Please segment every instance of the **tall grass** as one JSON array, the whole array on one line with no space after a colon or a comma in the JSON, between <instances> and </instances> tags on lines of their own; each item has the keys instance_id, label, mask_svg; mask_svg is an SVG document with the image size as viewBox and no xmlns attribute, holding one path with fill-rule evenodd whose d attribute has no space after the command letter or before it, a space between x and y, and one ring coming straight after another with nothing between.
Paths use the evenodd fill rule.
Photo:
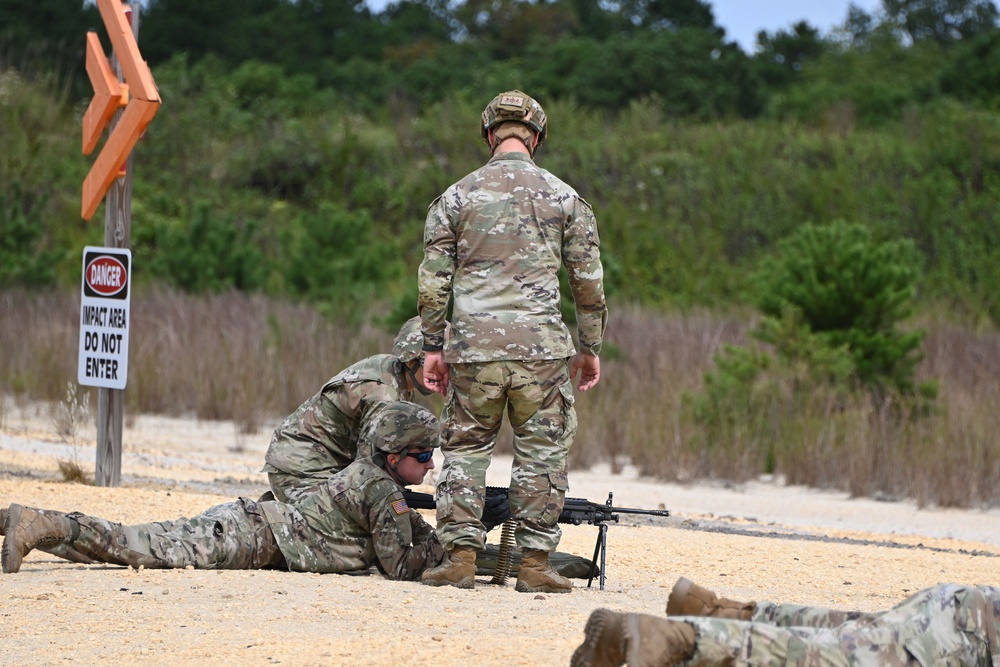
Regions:
<instances>
[{"instance_id":1,"label":"tall grass","mask_svg":"<svg viewBox=\"0 0 1000 667\"><path fill-rule=\"evenodd\" d=\"M126 413L190 414L202 419L233 419L242 432L255 432L264 420L289 412L319 389L323 382L352 362L391 347L392 335L369 327L350 329L332 324L307 307L235 292L203 297L186 296L173 291L151 290L132 299ZM0 350L0 388L21 398L59 401L68 381L76 381L79 338L79 294L8 291L0 294Z\"/></svg>"},{"instance_id":2,"label":"tall grass","mask_svg":"<svg viewBox=\"0 0 1000 667\"><path fill-rule=\"evenodd\" d=\"M637 308L614 307L608 352L602 359L602 381L593 391L578 395L579 434L571 454L571 465L578 468L609 460L614 470L633 462L643 474L681 482L709 478L744 481L772 471L792 483L847 491L858 496L916 499L920 504L965 507L1000 507L1000 334L964 328L928 314L919 324L928 331L917 379L938 378L941 394L929 413L911 414L905 406L876 410L866 400L823 391L796 392L792 383L778 384L767 402L751 409L724 430L709 431L692 414L690 397L702 390L703 378L723 344L746 344L751 312L657 314ZM354 361L391 348L392 335L376 328L330 323L310 307L233 292L199 298L159 289L133 296L126 414L149 412L234 420L245 433L255 430L266 419L280 418L317 391L325 380ZM0 299L0 390L24 399L62 400L68 381L76 381L79 299L78 294L2 291Z\"/></svg>"},{"instance_id":3,"label":"tall grass","mask_svg":"<svg viewBox=\"0 0 1000 667\"><path fill-rule=\"evenodd\" d=\"M603 360L601 384L593 391L578 397L580 432L570 461L582 467L604 459L614 468L631 461L644 474L675 481L714 478L741 482L770 471L781 475L790 483L847 491L856 496L915 499L922 505L985 507L1000 506L1000 333L971 331L930 317L919 323L928 332L917 380L938 378L941 395L929 412L899 404L877 409L866 398L819 390L796 392L791 383L776 387L766 402L752 404L740 419L722 429L708 429L695 418L689 398L702 390L704 373L711 368L712 358L724 343L745 344L750 315L723 316L706 312L683 315L657 315L637 309L616 310L608 340L623 352L620 358Z\"/></svg>"}]
</instances>

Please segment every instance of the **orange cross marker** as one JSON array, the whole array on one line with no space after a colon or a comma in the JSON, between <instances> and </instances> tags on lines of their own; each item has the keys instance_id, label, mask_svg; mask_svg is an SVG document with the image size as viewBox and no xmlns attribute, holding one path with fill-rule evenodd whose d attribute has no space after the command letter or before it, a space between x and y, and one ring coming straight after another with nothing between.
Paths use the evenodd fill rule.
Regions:
<instances>
[{"instance_id":1,"label":"orange cross marker","mask_svg":"<svg viewBox=\"0 0 1000 667\"><path fill-rule=\"evenodd\" d=\"M83 122L83 154L88 155L94 150L104 129L111 120L115 112L122 104L123 98L127 104L127 87L118 82L103 52L96 33L88 31L86 49L86 69L94 89L95 93L86 111Z\"/></svg>"},{"instance_id":2,"label":"orange cross marker","mask_svg":"<svg viewBox=\"0 0 1000 667\"><path fill-rule=\"evenodd\" d=\"M119 83L113 74L95 33L87 33L87 71L95 90L95 96L88 107L83 124L83 154L90 154L119 106L125 106L125 110L106 142L83 183L82 219L90 220L113 182L120 175L119 170L137 141L159 109L161 101L148 65L142 59L123 6L120 0L97 0L97 4L122 70L125 85Z\"/></svg>"}]
</instances>

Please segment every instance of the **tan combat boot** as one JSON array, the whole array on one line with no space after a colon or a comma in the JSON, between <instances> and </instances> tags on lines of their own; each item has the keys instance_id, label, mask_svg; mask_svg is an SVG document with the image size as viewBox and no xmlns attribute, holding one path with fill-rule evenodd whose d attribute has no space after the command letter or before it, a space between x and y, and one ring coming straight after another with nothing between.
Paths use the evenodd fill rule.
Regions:
<instances>
[{"instance_id":1,"label":"tan combat boot","mask_svg":"<svg viewBox=\"0 0 1000 667\"><path fill-rule=\"evenodd\" d=\"M8 508L5 523L5 536L0 554L2 561L2 572L7 573L15 573L19 571L23 559L33 548L69 543L79 535L79 524L60 514L46 514L12 503Z\"/></svg>"},{"instance_id":2,"label":"tan combat boot","mask_svg":"<svg viewBox=\"0 0 1000 667\"><path fill-rule=\"evenodd\" d=\"M571 659L571 667L617 667L624 663L625 657L624 614L601 608L592 612L586 624L584 642L576 649Z\"/></svg>"},{"instance_id":3,"label":"tan combat boot","mask_svg":"<svg viewBox=\"0 0 1000 667\"><path fill-rule=\"evenodd\" d=\"M550 564L548 552L539 550L523 549L515 590L519 592L554 593L570 593L574 586L570 580L554 571Z\"/></svg>"},{"instance_id":4,"label":"tan combat boot","mask_svg":"<svg viewBox=\"0 0 1000 667\"><path fill-rule=\"evenodd\" d=\"M93 564L95 561L89 557L73 548L70 544L62 543L51 545L39 545L35 547L39 550L73 562L84 564ZM0 509L0 536L6 535L6 524L8 513L8 508ZM64 516L63 512L55 512L51 510L41 510L34 508L26 508L42 514Z\"/></svg>"},{"instance_id":5,"label":"tan combat boot","mask_svg":"<svg viewBox=\"0 0 1000 667\"><path fill-rule=\"evenodd\" d=\"M473 589L475 584L476 564L476 550L468 547L458 547L447 553L444 561L439 565L424 571L421 576L421 583L433 586L449 585L464 589Z\"/></svg>"},{"instance_id":6,"label":"tan combat boot","mask_svg":"<svg viewBox=\"0 0 1000 667\"><path fill-rule=\"evenodd\" d=\"M719 597L714 593L696 584L688 578L681 577L675 584L668 598L666 612L668 616L701 616L750 621L756 606L756 602L743 603Z\"/></svg>"},{"instance_id":7,"label":"tan combat boot","mask_svg":"<svg viewBox=\"0 0 1000 667\"><path fill-rule=\"evenodd\" d=\"M593 611L585 628L585 639L571 657L571 667L617 667L625 663L632 667L670 667L681 664L696 651L696 636L693 627L687 623L674 621L644 614L623 614L604 609Z\"/></svg>"}]
</instances>

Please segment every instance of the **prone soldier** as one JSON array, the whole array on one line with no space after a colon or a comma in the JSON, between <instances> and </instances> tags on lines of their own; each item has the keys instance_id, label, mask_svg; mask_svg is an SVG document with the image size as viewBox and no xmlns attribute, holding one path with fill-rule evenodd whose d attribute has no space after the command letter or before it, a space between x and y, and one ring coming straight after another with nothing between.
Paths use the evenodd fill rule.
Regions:
<instances>
[{"instance_id":1,"label":"prone soldier","mask_svg":"<svg viewBox=\"0 0 1000 667\"><path fill-rule=\"evenodd\" d=\"M605 609L594 610L585 626L585 639L572 656L571 667L615 667L626 663L632 667L788 666L847 667L934 667L939 666L992 667L1000 656L1000 587L941 584L919 591L888 611L869 613L765 602L739 602L723 598L683 577L675 585L667 601L666 618L643 614L624 614Z\"/></svg>"},{"instance_id":2,"label":"prone soldier","mask_svg":"<svg viewBox=\"0 0 1000 667\"><path fill-rule=\"evenodd\" d=\"M374 565L389 579L414 580L444 558L444 550L431 526L408 507L402 493L403 485L420 483L433 466L432 452L439 444L438 420L426 409L410 402L379 403L359 434L359 443L374 453L369 457L359 459L326 480L296 506L276 501L255 501L244 498L213 507L195 518L127 526L88 515L31 509L14 503L3 511L4 539L2 549L2 572L18 573L25 556L35 547L65 544L92 561L147 568L246 569L274 568L323 573L363 571Z\"/></svg>"}]
</instances>

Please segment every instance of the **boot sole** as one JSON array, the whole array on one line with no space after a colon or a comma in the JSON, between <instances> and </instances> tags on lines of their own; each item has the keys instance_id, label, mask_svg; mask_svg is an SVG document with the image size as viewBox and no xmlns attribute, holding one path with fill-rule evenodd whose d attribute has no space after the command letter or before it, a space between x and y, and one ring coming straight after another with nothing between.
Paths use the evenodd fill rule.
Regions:
<instances>
[{"instance_id":1,"label":"boot sole","mask_svg":"<svg viewBox=\"0 0 1000 667\"><path fill-rule=\"evenodd\" d=\"M570 593L572 588L565 589L561 588L555 588L544 586L530 587L519 580L515 585L515 591L523 593L537 593L560 594Z\"/></svg>"},{"instance_id":2,"label":"boot sole","mask_svg":"<svg viewBox=\"0 0 1000 667\"><path fill-rule=\"evenodd\" d=\"M457 582L426 580L421 580L422 584L436 587L443 586L451 586L462 589L474 589L475 585L475 577L468 577Z\"/></svg>"},{"instance_id":3,"label":"boot sole","mask_svg":"<svg viewBox=\"0 0 1000 667\"><path fill-rule=\"evenodd\" d=\"M683 602L695 582L685 577L680 577L672 589L667 601L666 612L666 616L682 616L681 610L683 607Z\"/></svg>"},{"instance_id":4,"label":"boot sole","mask_svg":"<svg viewBox=\"0 0 1000 667\"><path fill-rule=\"evenodd\" d=\"M6 535L6 523L8 515L8 509L0 509L0 535Z\"/></svg>"},{"instance_id":5,"label":"boot sole","mask_svg":"<svg viewBox=\"0 0 1000 667\"><path fill-rule=\"evenodd\" d=\"M585 640L574 652L571 659L570 667L610 667L610 663L604 664L595 662L595 655L603 633L604 629L608 624L609 615L614 613L606 609L596 609L590 616L585 627ZM621 647L621 652L624 656L624 647Z\"/></svg>"},{"instance_id":6,"label":"boot sole","mask_svg":"<svg viewBox=\"0 0 1000 667\"><path fill-rule=\"evenodd\" d=\"M15 539L14 533L21 517L22 506L18 504L11 504L7 511L6 519L4 523L5 536L0 554L0 560L2 560L2 569L3 573L14 573L18 572L21 564L22 558L14 543Z\"/></svg>"}]
</instances>

